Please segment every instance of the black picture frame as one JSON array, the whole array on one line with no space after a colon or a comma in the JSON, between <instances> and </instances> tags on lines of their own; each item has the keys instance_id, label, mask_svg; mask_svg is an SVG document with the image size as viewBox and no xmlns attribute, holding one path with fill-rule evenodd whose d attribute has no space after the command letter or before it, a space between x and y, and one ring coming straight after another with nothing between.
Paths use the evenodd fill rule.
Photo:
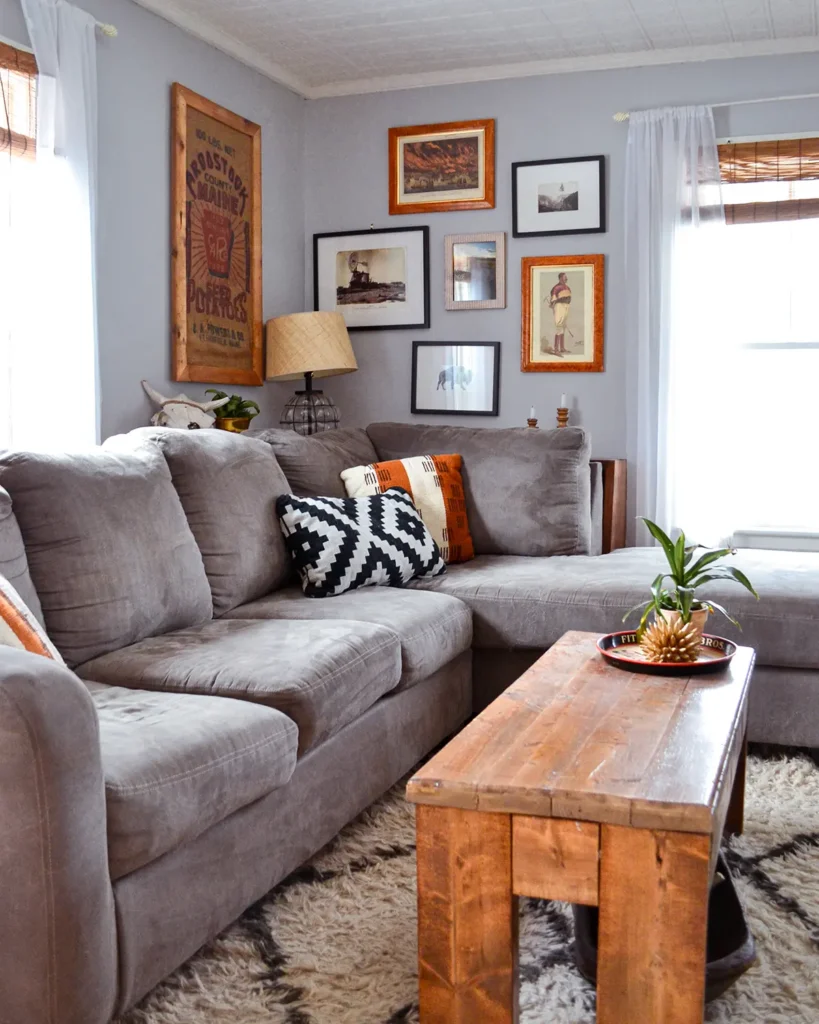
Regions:
<instances>
[{"instance_id":1,"label":"black picture frame","mask_svg":"<svg viewBox=\"0 0 819 1024\"><path fill-rule=\"evenodd\" d=\"M607 229L606 224L606 200L605 155L594 155L592 156L522 161L512 163L512 191L513 237L539 237L578 234L605 233ZM518 172L519 168L550 165L586 163L597 162L599 169L599 226L571 229L536 231L519 231L518 214Z\"/></svg>"},{"instance_id":2,"label":"black picture frame","mask_svg":"<svg viewBox=\"0 0 819 1024\"><path fill-rule=\"evenodd\" d=\"M423 267L422 271L423 281L423 319L405 323L361 325L347 325L349 331L384 331L412 329L428 329L431 323L430 276L430 250L429 227L425 226L376 228L318 233L313 234L313 307L317 312L320 308L320 281L319 244L322 239L339 238L346 236L360 236L363 244L366 240L375 236L387 234L407 234L420 233L422 237Z\"/></svg>"},{"instance_id":3,"label":"black picture frame","mask_svg":"<svg viewBox=\"0 0 819 1024\"><path fill-rule=\"evenodd\" d=\"M411 392L411 414L416 415L495 416L499 416L500 376L500 342L470 341L422 341L414 340L412 348ZM420 407L418 403L417 388L418 353L420 348L443 347L458 345L479 348L489 348L493 350L492 408L488 410L433 409Z\"/></svg>"}]
</instances>

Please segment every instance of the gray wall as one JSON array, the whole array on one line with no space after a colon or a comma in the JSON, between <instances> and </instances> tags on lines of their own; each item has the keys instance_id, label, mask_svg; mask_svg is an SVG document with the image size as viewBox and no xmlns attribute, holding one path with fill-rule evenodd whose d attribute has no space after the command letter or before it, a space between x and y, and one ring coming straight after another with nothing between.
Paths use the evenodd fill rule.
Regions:
<instances>
[{"instance_id":1,"label":"gray wall","mask_svg":"<svg viewBox=\"0 0 819 1024\"><path fill-rule=\"evenodd\" d=\"M312 309L312 252L309 238L314 232L423 224L430 225L432 329L351 334L361 370L327 383L348 425L384 419L410 420L411 340L485 340L502 342L500 415L496 420L423 416L415 419L487 426L524 425L531 405L535 405L541 426L552 426L561 391L571 396L572 420L591 429L595 452L600 458L626 455L633 426L628 337L624 330L623 205L626 126L612 121L613 112L664 105L721 101L817 91L819 55L758 58L501 81L322 100L307 104L305 139L307 304ZM521 256L603 253L607 256L605 373L521 373L520 368L520 260ZM392 126L489 117L496 118L496 209L486 211L388 217L387 130ZM607 155L608 233L521 239L511 238L511 166L512 161L595 154ZM507 230L508 306L504 311L444 311L443 237L448 233ZM734 107L716 111L718 135L819 132L819 100Z\"/></svg>"},{"instance_id":2,"label":"gray wall","mask_svg":"<svg viewBox=\"0 0 819 1024\"><path fill-rule=\"evenodd\" d=\"M81 5L100 20L115 24L120 34L115 40L98 35L99 123L98 292L102 437L145 423L153 410L138 382L144 377L165 394L185 391L198 398L208 385L179 385L170 381L170 170L170 86L175 80L262 125L264 284L264 318L302 309L304 233L302 203L303 99L127 0L81 0ZM0 35L14 42L28 43L19 0L0 0ZM263 409L259 424L277 419L282 397L281 385L236 389L259 401Z\"/></svg>"}]
</instances>

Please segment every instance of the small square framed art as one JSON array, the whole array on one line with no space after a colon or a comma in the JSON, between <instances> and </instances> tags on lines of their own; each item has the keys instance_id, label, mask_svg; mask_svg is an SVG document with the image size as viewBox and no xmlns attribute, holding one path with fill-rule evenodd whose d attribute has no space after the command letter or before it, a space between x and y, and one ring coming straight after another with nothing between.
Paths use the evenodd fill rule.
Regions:
<instances>
[{"instance_id":1,"label":"small square framed art","mask_svg":"<svg viewBox=\"0 0 819 1024\"><path fill-rule=\"evenodd\" d=\"M513 237L519 237L606 232L605 156L543 160L512 163Z\"/></svg>"},{"instance_id":2,"label":"small square framed art","mask_svg":"<svg viewBox=\"0 0 819 1024\"><path fill-rule=\"evenodd\" d=\"M506 307L506 261L504 232L484 233L445 236L445 306L446 310L501 309Z\"/></svg>"},{"instance_id":3,"label":"small square framed art","mask_svg":"<svg viewBox=\"0 0 819 1024\"><path fill-rule=\"evenodd\" d=\"M349 330L388 330L430 327L429 270L429 229L425 226L407 228L394 228L315 234L313 240L314 286L314 310L341 312Z\"/></svg>"},{"instance_id":4,"label":"small square framed art","mask_svg":"<svg viewBox=\"0 0 819 1024\"><path fill-rule=\"evenodd\" d=\"M436 342L414 341L412 355L411 410L412 414L440 414L498 416L499 400L500 342Z\"/></svg>"}]
</instances>

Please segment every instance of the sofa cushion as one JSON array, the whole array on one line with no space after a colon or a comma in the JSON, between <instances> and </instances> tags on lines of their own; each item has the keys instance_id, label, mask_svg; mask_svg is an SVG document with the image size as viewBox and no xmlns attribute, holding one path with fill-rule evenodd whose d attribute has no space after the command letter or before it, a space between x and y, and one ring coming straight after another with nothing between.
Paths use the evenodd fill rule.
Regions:
<instances>
[{"instance_id":1,"label":"sofa cushion","mask_svg":"<svg viewBox=\"0 0 819 1024\"><path fill-rule=\"evenodd\" d=\"M41 602L48 634L70 667L152 635L203 621L212 617L211 594L201 557L163 457L155 446L145 445L127 453L96 449L87 453L54 455L12 452L0 454L0 483L9 491L26 548L30 572Z\"/></svg>"},{"instance_id":2,"label":"sofa cushion","mask_svg":"<svg viewBox=\"0 0 819 1024\"><path fill-rule=\"evenodd\" d=\"M218 616L236 606L261 596L282 585L291 577L291 567L275 514L275 499L291 489L270 446L260 441L218 429L192 431L163 428L139 428L129 434L107 441L105 448L152 439L161 449L170 469L173 482L202 555L212 594L214 615Z\"/></svg>"},{"instance_id":3,"label":"sofa cushion","mask_svg":"<svg viewBox=\"0 0 819 1024\"><path fill-rule=\"evenodd\" d=\"M292 720L275 709L243 701L195 695L143 691L87 682L100 721L100 741L106 792L109 859L112 880L128 874L196 836L240 808L288 782L296 764L298 729Z\"/></svg>"},{"instance_id":4,"label":"sofa cushion","mask_svg":"<svg viewBox=\"0 0 819 1024\"><path fill-rule=\"evenodd\" d=\"M443 594L421 593L410 590L390 588L366 588L346 593L327 601L315 601L305 596L298 588L289 587L256 601L232 610L227 617L249 619L303 619L326 620L340 619L373 623L387 628L396 636L401 646L402 674L399 689L406 689L424 680L463 651L470 648L472 636L472 614L462 602Z\"/></svg>"},{"instance_id":5,"label":"sofa cushion","mask_svg":"<svg viewBox=\"0 0 819 1024\"><path fill-rule=\"evenodd\" d=\"M299 754L318 744L366 711L377 699L397 686L401 675L401 651L396 635L386 628L361 622L255 621L222 619L153 638L81 665L77 672L83 679L133 688L240 698L276 708L295 721L299 729Z\"/></svg>"},{"instance_id":6,"label":"sofa cushion","mask_svg":"<svg viewBox=\"0 0 819 1024\"><path fill-rule=\"evenodd\" d=\"M445 576L429 581L414 581L410 587L428 589L458 597L472 608L476 647L547 648L569 629L609 632L628 628L621 623L624 612L649 596L650 583L666 564L660 548L634 548L596 557L536 558L485 556L463 566L452 566ZM710 618L706 631L756 648L759 665L819 669L819 554L744 550L726 561L744 570L761 596L758 602L739 585L723 582L708 584L701 592L726 607L743 626L740 632L721 616ZM638 619L635 615L628 622L636 626Z\"/></svg>"},{"instance_id":7,"label":"sofa cushion","mask_svg":"<svg viewBox=\"0 0 819 1024\"><path fill-rule=\"evenodd\" d=\"M30 576L25 548L19 525L13 511L11 496L0 486L0 574L10 582L39 623L44 626L44 619L39 599Z\"/></svg>"},{"instance_id":8,"label":"sofa cushion","mask_svg":"<svg viewBox=\"0 0 819 1024\"><path fill-rule=\"evenodd\" d=\"M359 428L347 428L325 431L309 436L302 436L289 429L273 428L247 432L252 436L268 443L272 448L294 494L303 497L329 496L344 498L346 493L340 474L346 468L377 461L377 454L366 432Z\"/></svg>"},{"instance_id":9,"label":"sofa cushion","mask_svg":"<svg viewBox=\"0 0 819 1024\"><path fill-rule=\"evenodd\" d=\"M462 472L469 522L476 554L508 554L532 556L588 554L591 542L589 439L581 429L572 427L547 431L524 428L495 429L387 423L376 423L366 428L381 460L393 460L433 452L458 452L463 458Z\"/></svg>"}]
</instances>

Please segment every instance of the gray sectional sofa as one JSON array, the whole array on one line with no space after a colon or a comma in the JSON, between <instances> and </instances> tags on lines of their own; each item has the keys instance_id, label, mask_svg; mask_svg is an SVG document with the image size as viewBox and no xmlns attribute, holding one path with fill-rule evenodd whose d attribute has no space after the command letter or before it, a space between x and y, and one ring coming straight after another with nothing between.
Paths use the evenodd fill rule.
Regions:
<instances>
[{"instance_id":1,"label":"gray sectional sofa","mask_svg":"<svg viewBox=\"0 0 819 1024\"><path fill-rule=\"evenodd\" d=\"M0 648L0 1013L3 1024L103 1024L124 1010L310 855L467 719L471 709L504 687L567 629L618 629L623 610L641 597L659 565L658 552L641 548L600 555L603 505L599 468L589 464L589 441L579 429L545 432L376 424L364 430L342 430L308 439L279 430L241 437L217 431L137 430L84 455L0 454L0 566L50 633L67 666L9 648ZM463 455L468 512L478 557L404 590L370 588L323 600L305 599L293 579L272 505L280 493L343 495L340 469L379 459L456 451ZM819 745L819 641L812 621L819 606L819 557L761 553L739 559L763 596L758 605L737 588L718 597L736 609L758 654L750 736L773 742Z\"/></svg>"}]
</instances>

